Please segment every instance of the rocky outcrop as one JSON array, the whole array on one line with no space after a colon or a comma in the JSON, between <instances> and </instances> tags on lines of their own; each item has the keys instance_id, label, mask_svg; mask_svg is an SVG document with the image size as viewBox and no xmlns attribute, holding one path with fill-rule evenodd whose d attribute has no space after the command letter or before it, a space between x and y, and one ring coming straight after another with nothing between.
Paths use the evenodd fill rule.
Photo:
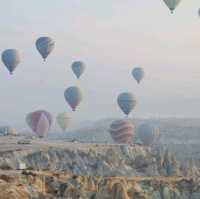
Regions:
<instances>
[{"instance_id":1,"label":"rocky outcrop","mask_svg":"<svg viewBox=\"0 0 200 199\"><path fill-rule=\"evenodd\" d=\"M181 165L174 155L168 150L153 150L147 147L146 148L139 145L114 145L92 144L85 144L62 141L57 141L34 139L29 142L18 143L21 138L15 137L15 139L11 138L7 138L7 140L0 140L0 199L96 199L200 199L200 189L199 170L196 164L192 159L186 166Z\"/></svg>"},{"instance_id":2,"label":"rocky outcrop","mask_svg":"<svg viewBox=\"0 0 200 199\"><path fill-rule=\"evenodd\" d=\"M35 170L61 171L65 171L73 175L90 176L124 176L128 177L139 176L179 176L186 175L199 177L200 173L194 162L192 162L187 166L191 169L187 169L186 162L185 165L181 165L174 155L169 152L169 150L161 150L159 149L155 151L150 148L137 145L117 145L89 144L73 143L61 141L57 142L46 140L47 141L36 140L31 140L31 142L24 142L20 145L16 137L12 144L15 148L0 150L0 169L9 170L20 170L24 169ZM186 173L190 171L190 174ZM10 144L8 148L12 145Z\"/></svg>"},{"instance_id":3,"label":"rocky outcrop","mask_svg":"<svg viewBox=\"0 0 200 199\"><path fill-rule=\"evenodd\" d=\"M181 176L182 174L180 166L180 164L177 160L175 156L176 155L171 154L168 149L162 154L159 150L157 156L157 161L159 173L162 176Z\"/></svg>"},{"instance_id":4,"label":"rocky outcrop","mask_svg":"<svg viewBox=\"0 0 200 199\"><path fill-rule=\"evenodd\" d=\"M14 171L10 172L4 171L0 171L0 199L69 199L136 199L195 199L200 198L200 185L198 181L190 178L170 177L136 177L132 178L118 177L91 177L70 175L65 172L45 172L29 171L27 170L22 172Z\"/></svg>"},{"instance_id":5,"label":"rocky outcrop","mask_svg":"<svg viewBox=\"0 0 200 199\"><path fill-rule=\"evenodd\" d=\"M131 146L127 146L97 145L86 148L80 148L81 144L77 144L77 149L71 149L68 147L64 148L56 147L49 147L46 149L24 150L14 151L10 150L2 152L0 158L0 168L8 170L9 169L14 170L19 169L22 167L31 170L67 171L67 172L75 175L94 176L155 176L159 175L157 168L156 158L147 150L140 146L135 145Z\"/></svg>"}]
</instances>

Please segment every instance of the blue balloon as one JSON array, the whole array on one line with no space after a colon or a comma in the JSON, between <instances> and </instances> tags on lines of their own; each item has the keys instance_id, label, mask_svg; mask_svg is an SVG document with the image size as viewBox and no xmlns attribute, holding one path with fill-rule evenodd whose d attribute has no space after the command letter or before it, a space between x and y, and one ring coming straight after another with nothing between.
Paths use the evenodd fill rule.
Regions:
<instances>
[{"instance_id":1,"label":"blue balloon","mask_svg":"<svg viewBox=\"0 0 200 199\"><path fill-rule=\"evenodd\" d=\"M10 74L13 74L13 72L16 68L17 66L20 62L20 56L18 51L14 49L8 49L4 51L3 50L2 56L2 60L7 69L9 70Z\"/></svg>"},{"instance_id":2,"label":"blue balloon","mask_svg":"<svg viewBox=\"0 0 200 199\"><path fill-rule=\"evenodd\" d=\"M41 37L37 39L36 43L36 47L39 52L44 60L45 60L52 51L54 49L55 43L53 39L49 37Z\"/></svg>"},{"instance_id":3,"label":"blue balloon","mask_svg":"<svg viewBox=\"0 0 200 199\"><path fill-rule=\"evenodd\" d=\"M77 61L73 62L72 66L72 70L78 79L80 78L80 77L84 72L86 67L84 63L85 62L80 61Z\"/></svg>"},{"instance_id":4,"label":"blue balloon","mask_svg":"<svg viewBox=\"0 0 200 199\"><path fill-rule=\"evenodd\" d=\"M119 106L124 113L125 114L128 116L132 111L135 108L136 104L136 100L133 94L132 93L124 92L126 93L122 93L118 96L117 101Z\"/></svg>"},{"instance_id":5,"label":"blue balloon","mask_svg":"<svg viewBox=\"0 0 200 199\"><path fill-rule=\"evenodd\" d=\"M82 100L82 93L79 87L73 86L68 88L67 88L64 93L65 100L66 100L72 109L72 111L75 111L78 106Z\"/></svg>"},{"instance_id":6,"label":"blue balloon","mask_svg":"<svg viewBox=\"0 0 200 199\"><path fill-rule=\"evenodd\" d=\"M143 145L150 146L152 145L159 136L160 134L159 128L151 124L147 123L144 123L140 125L137 129L137 134L140 140L142 141Z\"/></svg>"},{"instance_id":7,"label":"blue balloon","mask_svg":"<svg viewBox=\"0 0 200 199\"><path fill-rule=\"evenodd\" d=\"M144 70L142 68L138 67L136 68L134 68L132 72L133 77L134 77L138 84L139 84L144 77Z\"/></svg>"}]
</instances>

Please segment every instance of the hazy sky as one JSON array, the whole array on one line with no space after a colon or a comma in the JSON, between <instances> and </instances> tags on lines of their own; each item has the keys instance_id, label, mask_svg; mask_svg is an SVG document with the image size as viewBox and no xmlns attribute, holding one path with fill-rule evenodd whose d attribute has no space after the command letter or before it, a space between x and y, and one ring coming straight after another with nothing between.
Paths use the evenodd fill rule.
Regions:
<instances>
[{"instance_id":1,"label":"hazy sky","mask_svg":"<svg viewBox=\"0 0 200 199\"><path fill-rule=\"evenodd\" d=\"M20 50L22 61L12 77L8 75L8 72L2 64L0 70L0 86L1 92L0 97L1 123L16 123L25 124L24 119L26 113L39 109L46 109L55 114L64 111L69 112L76 121L92 120L107 117L122 117L123 115L117 106L116 99L119 93L125 91L132 91L138 99L138 104L133 116L155 116L159 115L166 116L170 115L179 116L200 116L200 94L199 90L200 80L200 18L196 15L200 4L199 0L183 0L172 16L162 0L103 0L99 1L89 0L8 0L1 2L0 15L1 20L0 33L0 52L7 48L15 48ZM71 112L63 97L64 90L70 85L79 85L84 93L84 100L75 114ZM35 47L35 40L40 36L49 36L55 39L56 43L55 49L44 64ZM87 65L87 69L81 81L77 81L72 73L70 66L73 60L84 60ZM134 66L140 66L144 68L146 73L145 81L138 87L131 75L131 71Z\"/></svg>"}]
</instances>

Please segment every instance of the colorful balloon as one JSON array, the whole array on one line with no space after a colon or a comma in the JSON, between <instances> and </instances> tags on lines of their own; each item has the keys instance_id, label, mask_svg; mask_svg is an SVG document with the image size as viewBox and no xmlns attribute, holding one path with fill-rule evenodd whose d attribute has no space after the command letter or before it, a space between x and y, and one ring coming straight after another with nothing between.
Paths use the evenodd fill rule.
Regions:
<instances>
[{"instance_id":1,"label":"colorful balloon","mask_svg":"<svg viewBox=\"0 0 200 199\"><path fill-rule=\"evenodd\" d=\"M112 138L116 143L123 144L131 143L132 138L134 134L134 126L129 122L125 120L120 120L122 119L118 120L117 120L111 123L109 131Z\"/></svg>"},{"instance_id":2,"label":"colorful balloon","mask_svg":"<svg viewBox=\"0 0 200 199\"><path fill-rule=\"evenodd\" d=\"M0 126L0 134L6 136L16 136L17 134L17 133L16 129L10 126Z\"/></svg>"},{"instance_id":3,"label":"colorful balloon","mask_svg":"<svg viewBox=\"0 0 200 199\"><path fill-rule=\"evenodd\" d=\"M167 6L171 11L172 14L173 12L176 8L180 2L182 0L164 0L164 1Z\"/></svg>"},{"instance_id":4,"label":"colorful balloon","mask_svg":"<svg viewBox=\"0 0 200 199\"><path fill-rule=\"evenodd\" d=\"M138 67L136 69L135 67L132 71L132 75L137 82L139 84L144 77L144 70L142 68Z\"/></svg>"},{"instance_id":5,"label":"colorful balloon","mask_svg":"<svg viewBox=\"0 0 200 199\"><path fill-rule=\"evenodd\" d=\"M75 111L79 104L81 103L82 99L83 98L82 93L79 87L73 86L68 88L67 88L64 93L64 95L65 99L72 109L72 111Z\"/></svg>"},{"instance_id":6,"label":"colorful balloon","mask_svg":"<svg viewBox=\"0 0 200 199\"><path fill-rule=\"evenodd\" d=\"M56 119L57 119L57 122L61 129L64 131L68 128L69 124L71 119L66 112L65 112L58 114L58 115Z\"/></svg>"},{"instance_id":7,"label":"colorful balloon","mask_svg":"<svg viewBox=\"0 0 200 199\"><path fill-rule=\"evenodd\" d=\"M54 49L55 43L53 39L49 37L41 37L37 39L36 43L36 47L39 52L44 60L45 61L48 56L52 51Z\"/></svg>"},{"instance_id":8,"label":"colorful balloon","mask_svg":"<svg viewBox=\"0 0 200 199\"><path fill-rule=\"evenodd\" d=\"M80 61L77 61L73 62L72 66L72 70L78 79L80 78L80 77L84 72L86 67L84 63L85 62Z\"/></svg>"},{"instance_id":9,"label":"colorful balloon","mask_svg":"<svg viewBox=\"0 0 200 199\"><path fill-rule=\"evenodd\" d=\"M138 138L142 141L143 145L147 146L151 146L159 136L159 128L156 127L148 123L143 123L145 124L142 124L138 127L137 132Z\"/></svg>"},{"instance_id":10,"label":"colorful balloon","mask_svg":"<svg viewBox=\"0 0 200 199\"><path fill-rule=\"evenodd\" d=\"M136 100L133 94L132 93L124 92L126 93L122 93L118 96L117 101L120 108L123 112L125 114L128 116L132 111L135 108L136 104Z\"/></svg>"},{"instance_id":11,"label":"colorful balloon","mask_svg":"<svg viewBox=\"0 0 200 199\"><path fill-rule=\"evenodd\" d=\"M10 73L10 74L14 74L13 73L17 66L20 62L20 56L18 51L14 49L8 49L4 51L3 50L2 56L2 60L4 64Z\"/></svg>"},{"instance_id":12,"label":"colorful balloon","mask_svg":"<svg viewBox=\"0 0 200 199\"><path fill-rule=\"evenodd\" d=\"M49 131L52 125L53 121L53 116L48 112L43 110L39 110L39 111L32 112L27 115L26 120L26 121L28 125L32 130L34 132L40 137L44 137Z\"/></svg>"},{"instance_id":13,"label":"colorful balloon","mask_svg":"<svg viewBox=\"0 0 200 199\"><path fill-rule=\"evenodd\" d=\"M7 135L14 136L18 135L17 134L17 130L16 129L12 127L8 127L7 130Z\"/></svg>"}]
</instances>

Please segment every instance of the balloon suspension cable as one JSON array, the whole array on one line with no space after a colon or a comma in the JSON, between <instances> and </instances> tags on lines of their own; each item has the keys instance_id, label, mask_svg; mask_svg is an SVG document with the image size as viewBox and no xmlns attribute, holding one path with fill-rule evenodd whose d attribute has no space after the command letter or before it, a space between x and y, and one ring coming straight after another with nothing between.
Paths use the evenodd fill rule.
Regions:
<instances>
[{"instance_id":1,"label":"balloon suspension cable","mask_svg":"<svg viewBox=\"0 0 200 199\"><path fill-rule=\"evenodd\" d=\"M80 86L80 77L78 77L77 80L77 86Z\"/></svg>"},{"instance_id":2,"label":"balloon suspension cable","mask_svg":"<svg viewBox=\"0 0 200 199\"><path fill-rule=\"evenodd\" d=\"M128 120L129 116L130 115L125 115L125 120Z\"/></svg>"}]
</instances>

